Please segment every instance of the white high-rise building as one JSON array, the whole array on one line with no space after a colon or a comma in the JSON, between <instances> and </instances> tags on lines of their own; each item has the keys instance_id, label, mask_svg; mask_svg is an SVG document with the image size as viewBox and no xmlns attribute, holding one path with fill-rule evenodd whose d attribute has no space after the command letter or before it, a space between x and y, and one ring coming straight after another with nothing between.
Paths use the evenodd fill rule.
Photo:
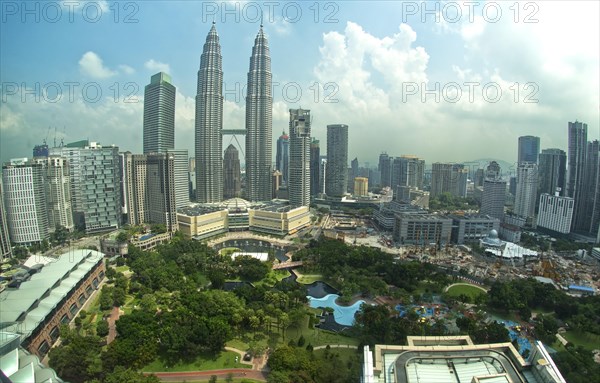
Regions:
<instances>
[{"instance_id":1,"label":"white high-rise building","mask_svg":"<svg viewBox=\"0 0 600 383\"><path fill-rule=\"evenodd\" d=\"M483 215L488 215L498 219L502 222L504 218L504 207L506 196L506 181L499 179L488 178L484 180L480 213Z\"/></svg>"},{"instance_id":2,"label":"white high-rise building","mask_svg":"<svg viewBox=\"0 0 600 383\"><path fill-rule=\"evenodd\" d=\"M34 158L33 161L42 165L44 170L46 200L47 202L49 231L52 232L60 225L70 231L74 230L73 213L71 203L71 196L70 173L68 164L66 158L58 156L42 157Z\"/></svg>"},{"instance_id":3,"label":"white high-rise building","mask_svg":"<svg viewBox=\"0 0 600 383\"><path fill-rule=\"evenodd\" d=\"M10 237L13 243L29 246L49 238L48 215L45 192L44 166L41 164L30 161L26 158L21 159L14 159L9 163L3 166L2 173L2 180L4 188L4 201Z\"/></svg>"},{"instance_id":4,"label":"white high-rise building","mask_svg":"<svg viewBox=\"0 0 600 383\"><path fill-rule=\"evenodd\" d=\"M196 195L197 202L208 203L220 202L223 198L223 162L222 153L223 101L223 77L221 49L218 36L214 22L206 39L200 61L200 67L198 73L196 102L195 127ZM182 206L178 198L177 204L178 208Z\"/></svg>"},{"instance_id":5,"label":"white high-rise building","mask_svg":"<svg viewBox=\"0 0 600 383\"><path fill-rule=\"evenodd\" d=\"M554 196L544 192L540 197L539 208L537 219L537 226L551 230L559 233L568 234L570 231L574 209L574 199L569 197L559 196L558 191Z\"/></svg>"},{"instance_id":6,"label":"white high-rise building","mask_svg":"<svg viewBox=\"0 0 600 383\"><path fill-rule=\"evenodd\" d=\"M170 149L165 152L173 157L174 165L175 198L175 203L177 209L190 204L189 191L188 171L189 167L189 158L187 149Z\"/></svg>"},{"instance_id":7,"label":"white high-rise building","mask_svg":"<svg viewBox=\"0 0 600 383\"><path fill-rule=\"evenodd\" d=\"M273 100L272 93L272 84L271 61L268 42L261 25L252 50L247 82L246 111L246 141L245 145L246 167L246 198L251 201L266 201L271 200L272 192L272 107Z\"/></svg>"},{"instance_id":8,"label":"white high-rise building","mask_svg":"<svg viewBox=\"0 0 600 383\"><path fill-rule=\"evenodd\" d=\"M12 249L10 241L7 218L6 215L6 210L4 202L4 195L2 181L2 177L0 177L0 261L12 255Z\"/></svg>"},{"instance_id":9,"label":"white high-rise building","mask_svg":"<svg viewBox=\"0 0 600 383\"><path fill-rule=\"evenodd\" d=\"M538 168L536 163L525 162L518 164L517 173L517 187L514 208L514 213L520 217L531 218L535 216L535 207L538 184Z\"/></svg>"},{"instance_id":10,"label":"white high-rise building","mask_svg":"<svg viewBox=\"0 0 600 383\"><path fill-rule=\"evenodd\" d=\"M310 135L311 131L310 110L298 109L290 109L289 135L290 139L289 152L290 156L289 161L289 184L288 188L290 205L294 207L307 206L310 204L310 149L311 139Z\"/></svg>"}]
</instances>

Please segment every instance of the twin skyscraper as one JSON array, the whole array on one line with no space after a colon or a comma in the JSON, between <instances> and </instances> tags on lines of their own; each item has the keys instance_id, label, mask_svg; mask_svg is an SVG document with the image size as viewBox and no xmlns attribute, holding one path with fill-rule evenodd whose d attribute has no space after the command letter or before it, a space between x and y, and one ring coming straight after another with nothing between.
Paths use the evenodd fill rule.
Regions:
<instances>
[{"instance_id":1,"label":"twin skyscraper","mask_svg":"<svg viewBox=\"0 0 600 383\"><path fill-rule=\"evenodd\" d=\"M211 203L223 201L223 147L222 143L223 129L223 78L221 48L214 21L203 48L198 75L195 120L196 194L198 203ZM252 50L247 82L245 131L246 130L245 156L246 160L246 198L251 201L267 201L272 199L272 106L273 102L271 62L268 44L261 25Z\"/></svg>"}]
</instances>

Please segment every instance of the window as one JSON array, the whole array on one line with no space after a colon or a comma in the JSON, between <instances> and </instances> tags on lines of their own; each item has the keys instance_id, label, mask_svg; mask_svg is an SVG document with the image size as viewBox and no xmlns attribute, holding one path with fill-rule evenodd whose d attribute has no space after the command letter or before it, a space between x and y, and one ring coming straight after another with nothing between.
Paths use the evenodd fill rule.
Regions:
<instances>
[{"instance_id":1,"label":"window","mask_svg":"<svg viewBox=\"0 0 600 383\"><path fill-rule=\"evenodd\" d=\"M69 314L64 314L61 318L60 322L62 323L60 324L68 324L70 320L69 316L67 315Z\"/></svg>"},{"instance_id":2,"label":"window","mask_svg":"<svg viewBox=\"0 0 600 383\"><path fill-rule=\"evenodd\" d=\"M41 356L45 355L48 351L50 347L49 346L47 342L48 341L43 341L38 348L38 354Z\"/></svg>"}]
</instances>

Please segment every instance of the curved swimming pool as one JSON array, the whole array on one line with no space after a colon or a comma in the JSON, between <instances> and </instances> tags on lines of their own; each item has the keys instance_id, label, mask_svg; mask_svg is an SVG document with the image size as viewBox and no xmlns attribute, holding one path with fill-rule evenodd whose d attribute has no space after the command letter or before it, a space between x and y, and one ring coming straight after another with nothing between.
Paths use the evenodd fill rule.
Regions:
<instances>
[{"instance_id":1,"label":"curved swimming pool","mask_svg":"<svg viewBox=\"0 0 600 383\"><path fill-rule=\"evenodd\" d=\"M314 308L325 307L331 307L334 311L334 318L337 323L341 325L352 326L354 321L354 315L360 308L361 304L365 303L365 300L360 300L349 306L340 306L335 302L339 295L335 294L329 294L321 298L315 298L307 295L310 307Z\"/></svg>"}]
</instances>

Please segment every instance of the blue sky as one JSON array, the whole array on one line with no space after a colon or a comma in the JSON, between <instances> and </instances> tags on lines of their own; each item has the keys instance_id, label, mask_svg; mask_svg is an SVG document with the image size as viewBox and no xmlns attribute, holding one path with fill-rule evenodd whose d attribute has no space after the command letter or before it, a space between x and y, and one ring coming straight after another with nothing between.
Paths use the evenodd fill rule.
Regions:
<instances>
[{"instance_id":1,"label":"blue sky","mask_svg":"<svg viewBox=\"0 0 600 383\"><path fill-rule=\"evenodd\" d=\"M176 147L193 150L194 100L200 54L213 18L221 40L226 98L224 109L224 128L243 128L245 116L242 88L245 84L252 45L260 23L256 14L260 8L271 51L274 86L273 139L287 128L289 107L311 108L313 134L325 145L326 124L345 123L350 126L349 157L374 164L381 150L393 155L416 154L429 162L495 158L514 163L518 135L540 135L542 148L556 147L566 149L567 122L577 119L588 123L589 139L597 139L600 125L599 108L599 2L474 2L471 10L465 2L373 2L359 1L313 2L88 1L28 2L25 9L22 1L1 1L0 68L2 95L0 106L0 159L30 156L32 147L47 137L68 142L85 138L141 153L143 90L151 75L163 69L171 75L178 90L176 112Z\"/></svg>"}]
</instances>

